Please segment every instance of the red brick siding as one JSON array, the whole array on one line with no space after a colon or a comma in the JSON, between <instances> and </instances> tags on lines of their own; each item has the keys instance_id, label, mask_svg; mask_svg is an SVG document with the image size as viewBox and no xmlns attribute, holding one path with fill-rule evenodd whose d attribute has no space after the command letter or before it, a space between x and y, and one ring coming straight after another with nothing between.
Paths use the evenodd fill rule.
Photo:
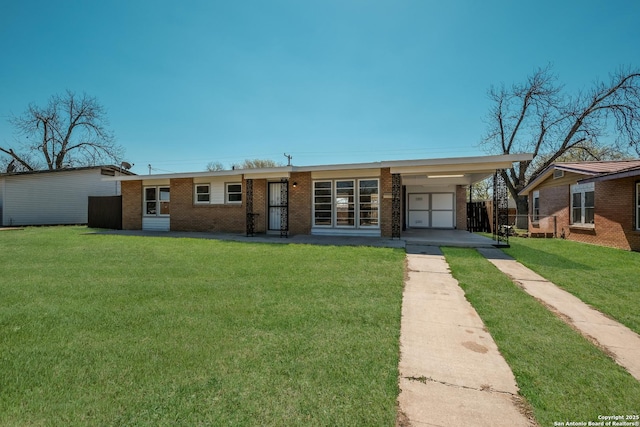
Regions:
<instances>
[{"instance_id":1,"label":"red brick siding","mask_svg":"<svg viewBox=\"0 0 640 427\"><path fill-rule=\"evenodd\" d=\"M570 225L570 208L571 198L569 185L564 185L540 188L540 212L541 218L538 224L530 224L529 229L530 233L549 233L553 231L553 220L552 216L556 216L558 238L563 234L569 240L623 249L640 251L640 232L635 230L635 178L623 179L599 182L595 183L595 227L591 229L584 229ZM529 197L530 206L532 206L533 193Z\"/></svg>"},{"instance_id":2,"label":"red brick siding","mask_svg":"<svg viewBox=\"0 0 640 427\"><path fill-rule=\"evenodd\" d=\"M467 201L466 196L466 186L457 185L456 190L456 228L459 230L467 230L467 212L466 205Z\"/></svg>"},{"instance_id":3,"label":"red brick siding","mask_svg":"<svg viewBox=\"0 0 640 427\"><path fill-rule=\"evenodd\" d=\"M193 200L194 188L193 178L178 178L170 180L171 202L171 230L178 231L201 231L222 232L241 233L246 231L245 216L245 207L244 203L236 205L229 204L221 205L196 205Z\"/></svg>"},{"instance_id":4,"label":"red brick siding","mask_svg":"<svg viewBox=\"0 0 640 427\"><path fill-rule=\"evenodd\" d=\"M300 234L310 234L312 223L312 181L310 172L304 172L300 173L291 173L289 181L289 230L291 235ZM293 183L296 183L296 188L293 187Z\"/></svg>"},{"instance_id":5,"label":"red brick siding","mask_svg":"<svg viewBox=\"0 0 640 427\"><path fill-rule=\"evenodd\" d=\"M122 181L121 184L122 206L122 226L124 230L138 230L142 229L142 181Z\"/></svg>"},{"instance_id":6,"label":"red brick siding","mask_svg":"<svg viewBox=\"0 0 640 427\"><path fill-rule=\"evenodd\" d=\"M255 218L255 233L266 233L268 222L268 187L266 179L253 179L253 213L259 214ZM243 197L246 197L246 180L243 180L243 190L244 194ZM245 215L245 210L243 210L243 215ZM246 201L246 198L242 199Z\"/></svg>"},{"instance_id":7,"label":"red brick siding","mask_svg":"<svg viewBox=\"0 0 640 427\"><path fill-rule=\"evenodd\" d=\"M621 179L595 183L595 232L585 233L578 233L572 228L572 239L594 244L613 247L628 250L640 250L640 233L635 230L635 178Z\"/></svg>"},{"instance_id":8,"label":"red brick siding","mask_svg":"<svg viewBox=\"0 0 640 427\"><path fill-rule=\"evenodd\" d=\"M529 196L529 232L533 235L539 234L551 237L555 234L559 238L564 228L566 236L569 230L570 220L570 187L567 185L561 185L554 187L548 187L540 188L539 192L540 196L539 203L540 213L538 221L532 223L533 195L533 191Z\"/></svg>"}]
</instances>

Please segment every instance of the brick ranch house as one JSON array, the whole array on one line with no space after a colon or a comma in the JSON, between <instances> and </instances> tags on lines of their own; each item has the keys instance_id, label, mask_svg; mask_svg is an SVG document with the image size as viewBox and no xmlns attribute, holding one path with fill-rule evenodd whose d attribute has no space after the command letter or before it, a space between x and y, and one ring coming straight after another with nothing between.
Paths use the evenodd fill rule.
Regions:
<instances>
[{"instance_id":1,"label":"brick ranch house","mask_svg":"<svg viewBox=\"0 0 640 427\"><path fill-rule=\"evenodd\" d=\"M581 242L629 250L640 251L640 160L556 163L549 166L535 179L528 184L519 194L529 196L530 211L528 228L530 235L554 235Z\"/></svg>"},{"instance_id":2,"label":"brick ranch house","mask_svg":"<svg viewBox=\"0 0 640 427\"><path fill-rule=\"evenodd\" d=\"M124 229L225 232L230 233L254 233L381 236L386 237L400 237L402 229L417 228L466 229L466 188L471 184L492 175L496 170L511 167L514 162L530 160L531 154L519 154L441 159L393 161L317 166L287 166L270 168L113 177L105 179L120 181L122 198L122 225Z\"/></svg>"}]
</instances>

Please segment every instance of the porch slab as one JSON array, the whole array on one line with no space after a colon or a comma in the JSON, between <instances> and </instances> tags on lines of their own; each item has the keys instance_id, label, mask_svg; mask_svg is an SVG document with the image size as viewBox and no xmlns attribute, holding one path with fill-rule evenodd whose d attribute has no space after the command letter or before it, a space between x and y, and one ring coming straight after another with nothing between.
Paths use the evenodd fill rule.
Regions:
<instances>
[{"instance_id":1,"label":"porch slab","mask_svg":"<svg viewBox=\"0 0 640 427\"><path fill-rule=\"evenodd\" d=\"M402 232L402 239L409 245L445 246L454 247L487 248L491 248L505 245L490 238L464 230L438 229L410 229Z\"/></svg>"}]
</instances>

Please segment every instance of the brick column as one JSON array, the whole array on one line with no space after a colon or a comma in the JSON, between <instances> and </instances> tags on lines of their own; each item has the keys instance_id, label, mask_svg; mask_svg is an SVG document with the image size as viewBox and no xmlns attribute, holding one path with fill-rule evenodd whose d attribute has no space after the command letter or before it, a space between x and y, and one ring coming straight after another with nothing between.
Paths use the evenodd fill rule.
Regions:
<instances>
[{"instance_id":1,"label":"brick column","mask_svg":"<svg viewBox=\"0 0 640 427\"><path fill-rule=\"evenodd\" d=\"M122 228L125 230L138 230L142 229L142 181L138 180L134 181L121 181L122 207Z\"/></svg>"}]
</instances>

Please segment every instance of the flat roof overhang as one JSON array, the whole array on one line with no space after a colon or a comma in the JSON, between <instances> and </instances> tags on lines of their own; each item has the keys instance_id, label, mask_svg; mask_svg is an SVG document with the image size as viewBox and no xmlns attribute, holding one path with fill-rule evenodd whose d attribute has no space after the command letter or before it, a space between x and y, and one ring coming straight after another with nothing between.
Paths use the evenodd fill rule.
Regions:
<instances>
[{"instance_id":1,"label":"flat roof overhang","mask_svg":"<svg viewBox=\"0 0 640 427\"><path fill-rule=\"evenodd\" d=\"M512 167L514 163L532 160L533 154L513 154L509 155L480 156L449 158L387 161L363 163L305 166L287 166L271 168L249 169L241 169L218 171L190 172L181 173L104 177L108 181L130 181L185 178L210 177L218 177L243 175L246 179L277 178L288 178L292 172L336 171L389 168L392 174L401 174L403 182L422 182L437 183L441 185L469 185L490 176L498 169L504 169Z\"/></svg>"},{"instance_id":2,"label":"flat roof overhang","mask_svg":"<svg viewBox=\"0 0 640 427\"><path fill-rule=\"evenodd\" d=\"M533 154L516 154L512 155L488 156L442 159L436 159L421 164L414 161L406 162L414 164L398 164L390 168L392 174L401 174L403 185L432 185L436 186L453 185L470 185L490 177L498 170L511 168L515 162L532 161Z\"/></svg>"}]
</instances>

